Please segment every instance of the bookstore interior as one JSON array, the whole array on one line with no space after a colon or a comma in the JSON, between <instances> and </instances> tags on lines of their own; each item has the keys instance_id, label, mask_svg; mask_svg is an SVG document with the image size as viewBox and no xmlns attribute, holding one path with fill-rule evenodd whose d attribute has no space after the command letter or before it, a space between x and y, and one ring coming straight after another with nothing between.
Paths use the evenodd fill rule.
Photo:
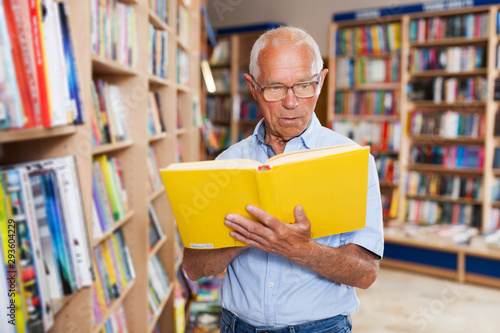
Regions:
<instances>
[{"instance_id":1,"label":"bookstore interior","mask_svg":"<svg viewBox=\"0 0 500 333\"><path fill-rule=\"evenodd\" d=\"M191 222L180 220L179 201L168 197L194 196L189 187L191 175L163 172L175 164L181 169L187 162L212 161L229 146L251 135L262 115L246 81L253 44L262 33L283 25L302 27L297 13L262 17L267 1L181 0L0 0L0 297L1 333L28 332L218 332L222 310L216 295L224 280L224 272L192 282L182 267L184 247L197 247L183 240ZM455 0L389 5L379 0L362 9L358 0L346 5L324 0L309 8L313 16L326 11L325 20L311 20L309 33L319 42L325 68L330 68L315 110L321 124L371 149L379 176L385 243L381 271L399 271L500 292L500 2L485 0ZM193 240L219 229L192 231ZM295 11L285 0L279 0L280 11ZM210 214L220 209L211 205Z\"/></svg>"}]
</instances>

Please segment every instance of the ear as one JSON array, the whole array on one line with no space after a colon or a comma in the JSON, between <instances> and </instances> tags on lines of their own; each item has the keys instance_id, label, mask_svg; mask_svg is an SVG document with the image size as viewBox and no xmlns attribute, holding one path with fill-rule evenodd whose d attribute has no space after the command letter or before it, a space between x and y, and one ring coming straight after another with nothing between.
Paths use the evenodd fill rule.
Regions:
<instances>
[{"instance_id":1,"label":"ear","mask_svg":"<svg viewBox=\"0 0 500 333\"><path fill-rule=\"evenodd\" d=\"M329 70L326 68L324 68L320 73L321 79L319 85L319 89L320 87L319 91L321 92L321 90L326 79L326 75L328 74Z\"/></svg>"},{"instance_id":2,"label":"ear","mask_svg":"<svg viewBox=\"0 0 500 333\"><path fill-rule=\"evenodd\" d=\"M256 88L254 84L253 79L250 75L245 73L244 76L245 79L255 100L257 100L256 92Z\"/></svg>"}]
</instances>

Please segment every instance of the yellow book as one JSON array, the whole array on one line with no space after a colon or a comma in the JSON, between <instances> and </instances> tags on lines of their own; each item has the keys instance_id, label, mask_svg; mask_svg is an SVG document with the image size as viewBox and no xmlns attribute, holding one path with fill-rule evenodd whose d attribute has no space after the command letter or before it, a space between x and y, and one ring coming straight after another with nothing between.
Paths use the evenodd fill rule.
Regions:
<instances>
[{"instance_id":1,"label":"yellow book","mask_svg":"<svg viewBox=\"0 0 500 333\"><path fill-rule=\"evenodd\" d=\"M380 45L378 40L377 27L376 25L372 25L371 27L370 25L370 37L367 36L367 38L369 38L371 37L372 48L373 50L373 54L379 54L381 50L380 49Z\"/></svg>"},{"instance_id":2,"label":"yellow book","mask_svg":"<svg viewBox=\"0 0 500 333\"><path fill-rule=\"evenodd\" d=\"M15 324L16 332L21 333L27 332L26 322L28 318L27 308L24 303L24 286L21 282L20 258L17 241L17 225L15 228L16 232L12 231L12 221L13 216L12 207L9 197L6 192L6 186L5 173L0 171L0 255L3 255L3 259L0 259L0 264L5 266L7 275L14 274L15 278L13 280L14 287L6 292L10 306L10 300L13 299L15 306ZM12 320L7 311L7 317L4 319L8 322ZM10 244L14 246L13 250ZM14 240L9 242L10 239Z\"/></svg>"},{"instance_id":3,"label":"yellow book","mask_svg":"<svg viewBox=\"0 0 500 333\"><path fill-rule=\"evenodd\" d=\"M116 276L116 274L118 274L115 269L112 261L110 251L108 247L106 242L102 242L101 245L101 251L102 256L103 264L108 273L110 285L112 290L113 290L113 293L117 293L119 294L122 290L118 284L118 280ZM120 296L115 294L116 295L111 295L111 299L112 298Z\"/></svg>"},{"instance_id":4,"label":"yellow book","mask_svg":"<svg viewBox=\"0 0 500 333\"><path fill-rule=\"evenodd\" d=\"M369 148L352 143L341 145L300 151L278 155L271 158L263 165L256 161L240 159L182 163L175 163L160 171L177 223L184 246L190 248L219 248L245 245L228 235L231 229L224 225L225 216L231 212L251 217L245 210L246 205L250 204L260 207L286 223L294 223L293 207L301 204L312 225L312 237L317 238L364 228L365 224L369 152Z\"/></svg>"}]
</instances>

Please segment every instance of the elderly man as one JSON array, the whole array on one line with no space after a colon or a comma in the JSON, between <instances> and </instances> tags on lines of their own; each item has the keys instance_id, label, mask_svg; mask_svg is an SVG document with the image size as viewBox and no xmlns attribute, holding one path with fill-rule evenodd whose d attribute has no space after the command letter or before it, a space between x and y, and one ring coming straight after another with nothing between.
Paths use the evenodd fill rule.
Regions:
<instances>
[{"instance_id":1,"label":"elderly man","mask_svg":"<svg viewBox=\"0 0 500 333\"><path fill-rule=\"evenodd\" d=\"M219 292L219 300L223 308L221 320L221 332L351 332L350 316L357 310L359 303L354 287L367 288L375 281L378 273L378 263L383 253L382 213L378 179L373 158L370 156L366 221L366 228L356 231L311 240L310 222L301 206L294 207L295 223L286 224L256 206L246 206L247 211L258 221L252 220L237 214L228 214L224 223L232 229L231 236L249 246L209 250L185 249L183 266L190 278L194 280L220 272L227 268L225 280ZM245 74L245 78L255 99L258 103L264 117L255 128L253 135L232 146L220 155L218 159L247 158L256 160L262 163L274 155L294 151L348 143L350 140L320 125L314 110L328 70L324 69L318 46L311 36L298 28L283 27L266 32L256 41L251 52L250 75Z\"/></svg>"}]
</instances>

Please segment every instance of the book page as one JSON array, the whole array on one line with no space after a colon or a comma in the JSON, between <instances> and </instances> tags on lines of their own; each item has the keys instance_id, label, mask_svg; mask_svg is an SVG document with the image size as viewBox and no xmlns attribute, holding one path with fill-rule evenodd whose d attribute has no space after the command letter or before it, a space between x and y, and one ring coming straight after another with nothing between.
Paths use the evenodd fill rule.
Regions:
<instances>
[{"instance_id":1,"label":"book page","mask_svg":"<svg viewBox=\"0 0 500 333\"><path fill-rule=\"evenodd\" d=\"M334 155L356 150L363 149L369 149L369 147L362 147L355 143L346 143L348 144L311 149L293 152L274 156L265 163L271 167L281 165L292 162L321 157L325 156Z\"/></svg>"},{"instance_id":2,"label":"book page","mask_svg":"<svg viewBox=\"0 0 500 333\"><path fill-rule=\"evenodd\" d=\"M220 169L258 169L261 165L258 161L247 159L229 159L225 160L216 160L210 161L192 162L178 163L174 163L168 166L165 170L187 170Z\"/></svg>"}]
</instances>

